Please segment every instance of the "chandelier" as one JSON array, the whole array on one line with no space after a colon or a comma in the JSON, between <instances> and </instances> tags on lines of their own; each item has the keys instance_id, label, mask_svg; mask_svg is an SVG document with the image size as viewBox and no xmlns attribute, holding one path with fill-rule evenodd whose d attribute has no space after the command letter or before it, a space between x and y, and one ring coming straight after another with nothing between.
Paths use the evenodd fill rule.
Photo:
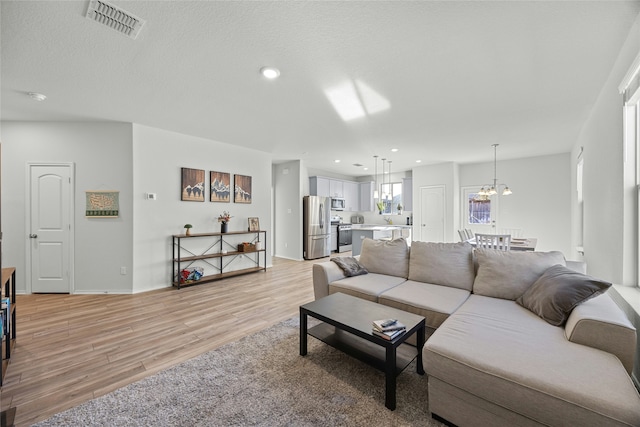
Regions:
<instances>
[{"instance_id":1,"label":"chandelier","mask_svg":"<svg viewBox=\"0 0 640 427\"><path fill-rule=\"evenodd\" d=\"M494 151L494 176L492 185L487 184L482 186L480 191L477 194L476 201L487 201L492 196L498 193L500 186L504 186L502 193L504 196L512 194L512 192L509 187L505 184L497 184L497 146L500 144L492 144Z\"/></svg>"}]
</instances>

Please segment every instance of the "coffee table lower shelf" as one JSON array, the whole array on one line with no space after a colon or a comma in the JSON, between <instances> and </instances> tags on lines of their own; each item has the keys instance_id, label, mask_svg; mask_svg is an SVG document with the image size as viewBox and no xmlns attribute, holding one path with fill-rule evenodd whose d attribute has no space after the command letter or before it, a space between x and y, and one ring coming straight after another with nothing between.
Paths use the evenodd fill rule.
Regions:
<instances>
[{"instance_id":1,"label":"coffee table lower shelf","mask_svg":"<svg viewBox=\"0 0 640 427\"><path fill-rule=\"evenodd\" d=\"M386 349L378 345L345 331L323 322L308 329L308 334L321 341L383 372L385 372ZM418 351L416 347L403 343L396 350L396 376L400 374L418 355Z\"/></svg>"}]
</instances>

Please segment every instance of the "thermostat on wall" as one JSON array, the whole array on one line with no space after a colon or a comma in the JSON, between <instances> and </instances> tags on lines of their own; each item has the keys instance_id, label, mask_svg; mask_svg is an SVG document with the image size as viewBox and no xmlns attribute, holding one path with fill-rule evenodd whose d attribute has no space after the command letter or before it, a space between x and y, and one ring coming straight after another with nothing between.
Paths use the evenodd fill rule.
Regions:
<instances>
[{"instance_id":1,"label":"thermostat on wall","mask_svg":"<svg viewBox=\"0 0 640 427\"><path fill-rule=\"evenodd\" d=\"M155 193L146 193L146 199L151 200L157 200L157 194Z\"/></svg>"}]
</instances>

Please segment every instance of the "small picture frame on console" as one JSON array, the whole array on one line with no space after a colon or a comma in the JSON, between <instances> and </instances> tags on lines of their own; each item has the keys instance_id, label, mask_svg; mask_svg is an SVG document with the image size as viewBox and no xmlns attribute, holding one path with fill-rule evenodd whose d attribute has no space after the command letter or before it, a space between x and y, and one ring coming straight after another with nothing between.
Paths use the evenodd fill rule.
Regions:
<instances>
[{"instance_id":1,"label":"small picture frame on console","mask_svg":"<svg viewBox=\"0 0 640 427\"><path fill-rule=\"evenodd\" d=\"M248 231L252 232L253 231L259 231L260 229L259 222L259 218L257 217L249 217L248 220Z\"/></svg>"}]
</instances>

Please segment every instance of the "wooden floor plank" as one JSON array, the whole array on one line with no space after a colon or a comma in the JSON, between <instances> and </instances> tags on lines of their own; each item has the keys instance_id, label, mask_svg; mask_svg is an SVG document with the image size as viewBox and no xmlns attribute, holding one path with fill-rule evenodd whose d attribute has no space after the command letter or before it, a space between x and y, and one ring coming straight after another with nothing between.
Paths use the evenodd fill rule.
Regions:
<instances>
[{"instance_id":1,"label":"wooden floor plank","mask_svg":"<svg viewBox=\"0 0 640 427\"><path fill-rule=\"evenodd\" d=\"M132 295L55 295L38 294L17 296L17 341L2 389L0 403L3 409L16 406L16 426L27 426L59 412L153 374L298 314L299 306L313 300L312 266L316 261L297 261L273 258L273 267L263 272L180 289L169 288Z\"/></svg>"}]
</instances>

